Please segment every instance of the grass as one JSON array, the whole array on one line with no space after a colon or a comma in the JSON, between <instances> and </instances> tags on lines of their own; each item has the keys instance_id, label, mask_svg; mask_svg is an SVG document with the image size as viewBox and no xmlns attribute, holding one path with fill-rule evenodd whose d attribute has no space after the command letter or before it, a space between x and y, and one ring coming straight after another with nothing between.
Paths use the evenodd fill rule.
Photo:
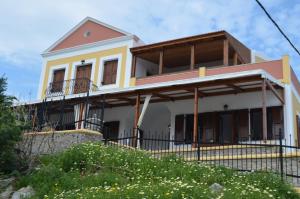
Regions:
<instances>
[{"instance_id":1,"label":"grass","mask_svg":"<svg viewBox=\"0 0 300 199\"><path fill-rule=\"evenodd\" d=\"M274 174L258 172L242 173L221 167L213 167L205 165L193 163L186 163L179 159L174 157L169 157L159 160L151 157L143 151L116 148L94 143L86 143L74 147L62 153L41 158L41 165L31 173L25 176L21 177L17 183L17 187L32 185L36 192L35 198L99 198L103 199L118 198L207 198L223 198L227 199L242 198L248 199L285 198L287 199L300 198L294 191L291 186L281 181L279 177ZM214 183L218 183L225 187L222 193L212 193L208 187Z\"/></svg>"}]
</instances>

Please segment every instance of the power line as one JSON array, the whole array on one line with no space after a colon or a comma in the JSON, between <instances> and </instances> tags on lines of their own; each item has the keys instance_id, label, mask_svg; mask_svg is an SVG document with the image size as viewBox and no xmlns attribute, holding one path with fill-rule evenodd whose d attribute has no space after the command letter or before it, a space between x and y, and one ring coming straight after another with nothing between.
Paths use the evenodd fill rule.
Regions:
<instances>
[{"instance_id":1,"label":"power line","mask_svg":"<svg viewBox=\"0 0 300 199\"><path fill-rule=\"evenodd\" d=\"M297 53L300 57L300 53L299 51L296 47L291 41L288 37L279 26L271 16L265 8L260 2L259 0L255 0L257 3L262 9L268 17L280 32L282 34L292 47Z\"/></svg>"}]
</instances>

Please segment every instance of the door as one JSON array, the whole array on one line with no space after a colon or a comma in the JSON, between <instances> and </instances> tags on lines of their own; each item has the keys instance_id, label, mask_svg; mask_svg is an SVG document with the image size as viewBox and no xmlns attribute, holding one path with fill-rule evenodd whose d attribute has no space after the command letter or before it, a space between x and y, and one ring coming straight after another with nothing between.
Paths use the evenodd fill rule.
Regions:
<instances>
[{"instance_id":1,"label":"door","mask_svg":"<svg viewBox=\"0 0 300 199\"><path fill-rule=\"evenodd\" d=\"M59 70L55 70L53 75L53 79L51 89L51 93L62 92L64 83L65 69L61 69Z\"/></svg>"},{"instance_id":2,"label":"door","mask_svg":"<svg viewBox=\"0 0 300 199\"><path fill-rule=\"evenodd\" d=\"M216 141L215 138L215 126L216 128L215 121L215 113L202 113L204 114L200 114L199 119L200 117L200 123L201 121L200 128L202 129L201 134L201 141L204 143L213 143Z\"/></svg>"},{"instance_id":3,"label":"door","mask_svg":"<svg viewBox=\"0 0 300 199\"><path fill-rule=\"evenodd\" d=\"M262 138L262 110L260 109L252 109L250 113L251 115L251 139L254 140L261 140Z\"/></svg>"},{"instance_id":4,"label":"door","mask_svg":"<svg viewBox=\"0 0 300 199\"><path fill-rule=\"evenodd\" d=\"M109 61L106 61L104 64L103 80L102 84L105 85L115 84L116 82L117 70L118 60L113 60Z\"/></svg>"},{"instance_id":5,"label":"door","mask_svg":"<svg viewBox=\"0 0 300 199\"><path fill-rule=\"evenodd\" d=\"M249 140L249 111L246 109L242 110L237 110L236 113L236 123L237 131L238 141L245 141Z\"/></svg>"},{"instance_id":6,"label":"door","mask_svg":"<svg viewBox=\"0 0 300 199\"><path fill-rule=\"evenodd\" d=\"M234 131L233 124L233 113L227 112L229 113L220 113L219 116L219 134L220 138L219 139L220 143L233 143L233 135Z\"/></svg>"},{"instance_id":7,"label":"door","mask_svg":"<svg viewBox=\"0 0 300 199\"><path fill-rule=\"evenodd\" d=\"M74 93L80 93L87 92L89 90L91 74L92 65L84 65L82 66L78 66L76 70L76 77L74 87Z\"/></svg>"},{"instance_id":8,"label":"door","mask_svg":"<svg viewBox=\"0 0 300 199\"><path fill-rule=\"evenodd\" d=\"M117 141L119 132L119 121L111 121L109 122L105 122L104 124L105 130L104 137L106 140L106 138L113 141Z\"/></svg>"}]
</instances>

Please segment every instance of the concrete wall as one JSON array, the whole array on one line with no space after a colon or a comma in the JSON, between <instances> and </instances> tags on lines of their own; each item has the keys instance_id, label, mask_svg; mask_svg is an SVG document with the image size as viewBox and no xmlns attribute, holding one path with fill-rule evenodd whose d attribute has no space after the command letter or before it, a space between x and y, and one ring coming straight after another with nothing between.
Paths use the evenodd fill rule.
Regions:
<instances>
[{"instance_id":1,"label":"concrete wall","mask_svg":"<svg viewBox=\"0 0 300 199\"><path fill-rule=\"evenodd\" d=\"M24 137L21 143L18 144L18 148L23 151L26 151L27 154L37 155L50 154L62 151L74 145L86 142L98 142L102 141L102 134L86 130L69 130L71 131L49 132L40 132L30 133L24 134Z\"/></svg>"}]
</instances>

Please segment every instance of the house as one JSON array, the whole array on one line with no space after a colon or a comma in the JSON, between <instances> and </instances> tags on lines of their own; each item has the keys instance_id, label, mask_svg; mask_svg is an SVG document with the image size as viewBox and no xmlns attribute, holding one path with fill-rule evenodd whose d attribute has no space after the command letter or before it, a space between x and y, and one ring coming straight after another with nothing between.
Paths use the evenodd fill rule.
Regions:
<instances>
[{"instance_id":1,"label":"house","mask_svg":"<svg viewBox=\"0 0 300 199\"><path fill-rule=\"evenodd\" d=\"M91 18L87 17L50 47L42 53L43 63L38 93L38 101L32 105L31 115L34 125L40 131L43 125L56 124L51 126L57 130L87 128L102 132L104 128L110 129L106 132L106 137L114 139L129 136L157 136L174 139L177 144L190 144L198 140L210 143L227 143L232 144L243 141L270 140L278 140L282 131L282 138L288 139L294 145L300 145L299 117L300 109L300 84L289 62L289 57L285 56L276 60L267 60L250 49L226 31L214 32L150 44L144 44L137 36Z\"/></svg>"}]
</instances>

